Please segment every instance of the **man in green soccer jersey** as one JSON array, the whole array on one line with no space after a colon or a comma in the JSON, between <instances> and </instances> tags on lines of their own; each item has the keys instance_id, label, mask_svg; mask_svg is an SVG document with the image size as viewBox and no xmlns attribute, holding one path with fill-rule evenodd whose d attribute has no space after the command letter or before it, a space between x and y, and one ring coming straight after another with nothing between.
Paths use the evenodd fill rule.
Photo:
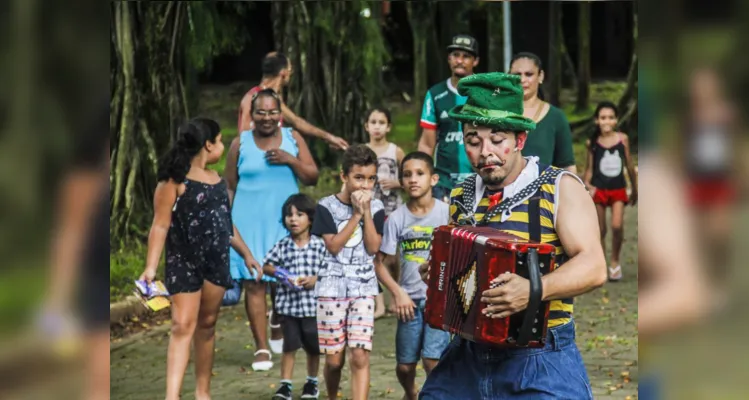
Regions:
<instances>
[{"instance_id":1,"label":"man in green soccer jersey","mask_svg":"<svg viewBox=\"0 0 749 400\"><path fill-rule=\"evenodd\" d=\"M418 150L434 156L435 160L435 169L439 176L439 182L433 189L433 197L446 202L452 188L473 172L463 147L463 136L461 123L448 117L448 111L452 108L466 103L466 97L459 95L456 89L458 81L462 78L473 74L473 69L479 64L478 51L478 43L475 38L462 34L455 36L448 48L448 63L452 72L451 77L433 86L427 91L423 107L420 123L422 134L418 146Z\"/></svg>"}]
</instances>

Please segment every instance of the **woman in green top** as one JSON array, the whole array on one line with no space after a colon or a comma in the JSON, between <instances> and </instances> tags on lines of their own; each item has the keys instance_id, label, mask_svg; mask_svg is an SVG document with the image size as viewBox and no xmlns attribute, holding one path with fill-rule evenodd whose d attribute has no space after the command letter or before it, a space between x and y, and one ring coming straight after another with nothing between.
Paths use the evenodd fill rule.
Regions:
<instances>
[{"instance_id":1,"label":"woman in green top","mask_svg":"<svg viewBox=\"0 0 749 400\"><path fill-rule=\"evenodd\" d=\"M567 118L560 109L543 100L540 94L540 86L545 78L540 58L532 53L522 52L515 55L511 60L510 73L520 75L524 94L524 116L533 119L537 125L536 129L529 132L525 146L521 153L526 156L537 156L541 164L550 165L565 169L573 173L577 173L573 150L571 130Z\"/></svg>"}]
</instances>

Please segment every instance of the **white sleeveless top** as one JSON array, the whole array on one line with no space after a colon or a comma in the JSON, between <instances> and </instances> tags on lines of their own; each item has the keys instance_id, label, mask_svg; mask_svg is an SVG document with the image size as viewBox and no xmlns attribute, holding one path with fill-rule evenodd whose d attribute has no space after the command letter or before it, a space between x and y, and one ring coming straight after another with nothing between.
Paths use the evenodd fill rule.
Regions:
<instances>
[{"instance_id":1,"label":"white sleeveless top","mask_svg":"<svg viewBox=\"0 0 749 400\"><path fill-rule=\"evenodd\" d=\"M396 152L397 148L396 144L390 143L387 149L380 155L378 155L378 166L377 170L378 180L389 179L399 180L399 169ZM375 198L383 202L386 217L404 203L403 202L400 195L400 190L383 190L378 183L375 187Z\"/></svg>"}]
</instances>

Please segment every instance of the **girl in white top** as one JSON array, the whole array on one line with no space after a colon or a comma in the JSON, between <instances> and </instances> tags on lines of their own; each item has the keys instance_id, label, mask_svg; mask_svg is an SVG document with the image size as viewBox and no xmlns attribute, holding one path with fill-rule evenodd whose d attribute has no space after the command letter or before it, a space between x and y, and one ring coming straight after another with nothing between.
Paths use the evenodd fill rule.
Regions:
<instances>
[{"instance_id":1,"label":"girl in white top","mask_svg":"<svg viewBox=\"0 0 749 400\"><path fill-rule=\"evenodd\" d=\"M401 197L401 186L399 176L399 169L405 153L399 146L387 141L387 136L391 128L391 115L388 109L377 107L369 110L366 115L365 130L369 135L370 139L367 145L378 155L378 181L374 188L374 197L384 203L385 218L403 204ZM380 293L376 298L375 319L383 316L385 312L384 294L380 285Z\"/></svg>"},{"instance_id":2,"label":"girl in white top","mask_svg":"<svg viewBox=\"0 0 749 400\"><path fill-rule=\"evenodd\" d=\"M375 187L374 197L382 201L385 207L385 214L386 216L402 205L401 192L401 186L399 178L399 167L401 162L404 157L404 153L402 149L393 143L387 141L387 135L391 128L391 116L389 111L383 108L373 108L367 114L367 119L365 125L365 130L369 135L370 139L368 145L378 155L378 181Z\"/></svg>"}]
</instances>

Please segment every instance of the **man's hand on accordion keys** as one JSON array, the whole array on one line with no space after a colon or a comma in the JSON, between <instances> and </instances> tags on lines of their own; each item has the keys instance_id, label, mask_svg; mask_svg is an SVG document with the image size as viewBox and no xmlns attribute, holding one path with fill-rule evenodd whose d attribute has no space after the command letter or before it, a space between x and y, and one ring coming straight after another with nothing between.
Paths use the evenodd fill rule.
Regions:
<instances>
[{"instance_id":1,"label":"man's hand on accordion keys","mask_svg":"<svg viewBox=\"0 0 749 400\"><path fill-rule=\"evenodd\" d=\"M482 313L492 318L504 318L521 311L527 307L529 301L530 291L530 282L526 279L518 275L510 273L505 273L492 280L490 284L490 289L482 292L481 302L488 304L482 311Z\"/></svg>"}]
</instances>

